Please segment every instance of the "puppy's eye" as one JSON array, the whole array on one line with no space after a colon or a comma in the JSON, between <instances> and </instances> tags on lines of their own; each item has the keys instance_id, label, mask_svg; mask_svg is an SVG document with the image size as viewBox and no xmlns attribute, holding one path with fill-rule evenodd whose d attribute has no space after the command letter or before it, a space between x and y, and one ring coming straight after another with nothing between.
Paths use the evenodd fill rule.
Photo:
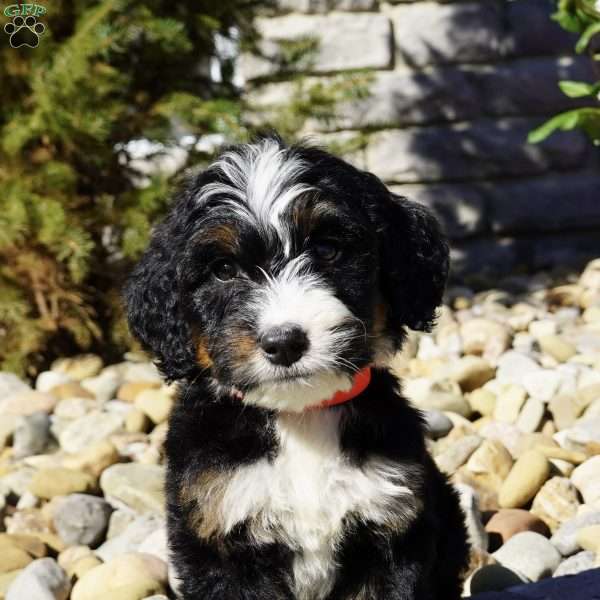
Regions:
<instances>
[{"instance_id":1,"label":"puppy's eye","mask_svg":"<svg viewBox=\"0 0 600 600\"><path fill-rule=\"evenodd\" d=\"M239 270L238 265L234 262L230 260L226 259L222 259L214 262L211 267L212 272L216 278L222 281L227 281L233 279L237 275Z\"/></svg>"},{"instance_id":2,"label":"puppy's eye","mask_svg":"<svg viewBox=\"0 0 600 600\"><path fill-rule=\"evenodd\" d=\"M341 248L334 240L320 240L313 245L313 249L316 256L319 260L326 262L333 262L341 256Z\"/></svg>"}]
</instances>

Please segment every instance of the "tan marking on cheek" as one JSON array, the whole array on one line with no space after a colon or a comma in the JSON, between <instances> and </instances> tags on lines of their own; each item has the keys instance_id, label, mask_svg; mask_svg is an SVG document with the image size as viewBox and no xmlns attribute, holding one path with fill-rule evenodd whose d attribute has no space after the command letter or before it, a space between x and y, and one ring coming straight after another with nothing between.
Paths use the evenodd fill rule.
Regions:
<instances>
[{"instance_id":1,"label":"tan marking on cheek","mask_svg":"<svg viewBox=\"0 0 600 600\"><path fill-rule=\"evenodd\" d=\"M206 340L202 337L200 337L197 343L196 350L196 358L199 365L205 369L211 369L214 363L210 355L207 347Z\"/></svg>"},{"instance_id":2,"label":"tan marking on cheek","mask_svg":"<svg viewBox=\"0 0 600 600\"><path fill-rule=\"evenodd\" d=\"M239 334L231 339L235 347L235 356L241 361L247 361L257 349L257 343L253 336L243 334Z\"/></svg>"},{"instance_id":3,"label":"tan marking on cheek","mask_svg":"<svg viewBox=\"0 0 600 600\"><path fill-rule=\"evenodd\" d=\"M193 481L184 483L180 492L180 499L183 504L194 503L189 515L189 525L195 531L199 538L207 540L214 536L219 536L223 529L221 505L229 483L231 479L230 473L213 470L207 470L202 473Z\"/></svg>"}]
</instances>

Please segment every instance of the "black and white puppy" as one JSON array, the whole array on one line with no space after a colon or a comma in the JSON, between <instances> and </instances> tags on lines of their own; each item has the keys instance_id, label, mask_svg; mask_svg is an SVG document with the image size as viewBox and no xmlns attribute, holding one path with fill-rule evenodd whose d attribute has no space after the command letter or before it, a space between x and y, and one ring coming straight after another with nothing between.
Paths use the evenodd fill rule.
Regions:
<instances>
[{"instance_id":1,"label":"black and white puppy","mask_svg":"<svg viewBox=\"0 0 600 600\"><path fill-rule=\"evenodd\" d=\"M390 193L378 179L321 150L302 146L287 146L275 137L231 148L186 186L165 221L157 227L149 247L131 277L126 290L131 330L155 356L166 378L181 381L179 397L171 416L166 447L169 545L182 596L187 600L458 600L468 553L463 517L455 493L426 452L422 418L400 394L399 383L385 366L405 339L406 329L426 330L432 326L448 272L448 247L433 217L422 207Z\"/></svg>"}]
</instances>

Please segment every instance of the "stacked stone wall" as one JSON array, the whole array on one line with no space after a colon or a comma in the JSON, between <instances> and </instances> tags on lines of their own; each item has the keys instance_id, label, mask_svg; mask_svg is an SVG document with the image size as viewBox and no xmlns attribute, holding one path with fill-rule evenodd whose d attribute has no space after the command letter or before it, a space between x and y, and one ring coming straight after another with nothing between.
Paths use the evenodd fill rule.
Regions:
<instances>
[{"instance_id":1,"label":"stacked stone wall","mask_svg":"<svg viewBox=\"0 0 600 600\"><path fill-rule=\"evenodd\" d=\"M276 53L282 42L312 37L319 41L306 75L326 81L340 73L358 70L370 72L368 96L337 106L336 117L325 124L315 120L307 133L327 141L359 133L362 147L348 157L359 166L377 174L397 192L432 206L443 220L453 245L455 270L503 272L524 267L532 268L575 262L600 253L600 177L598 151L578 132L558 133L539 145L527 144L527 133L547 118L575 105L558 90L560 79L593 80L592 61L573 52L574 39L550 19L554 3L550 0L493 0L441 2L423 1L384 3L373 0L280 0L278 12L257 19L265 55ZM246 54L240 61L240 70L256 103L265 105L294 92L271 61Z\"/></svg>"}]
</instances>

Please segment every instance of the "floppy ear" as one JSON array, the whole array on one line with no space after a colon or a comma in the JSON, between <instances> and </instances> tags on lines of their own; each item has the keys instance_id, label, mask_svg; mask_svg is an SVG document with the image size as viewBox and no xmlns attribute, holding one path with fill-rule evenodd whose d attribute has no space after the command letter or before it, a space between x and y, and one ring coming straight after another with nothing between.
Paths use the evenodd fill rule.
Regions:
<instances>
[{"instance_id":1,"label":"floppy ear","mask_svg":"<svg viewBox=\"0 0 600 600\"><path fill-rule=\"evenodd\" d=\"M391 193L385 189L385 197L380 198L378 209L381 229L381 277L383 294L389 305L388 325L398 332L404 325L414 330L429 331L434 325L436 308L441 304L449 268L449 248L445 237L435 217L422 205Z\"/></svg>"},{"instance_id":2,"label":"floppy ear","mask_svg":"<svg viewBox=\"0 0 600 600\"><path fill-rule=\"evenodd\" d=\"M182 314L181 299L178 281L177 264L181 259L186 236L185 232L186 198L182 197L164 221L158 225L153 233L149 246L132 272L125 286L125 296L130 330L140 341L145 349L151 352L157 359L157 365L167 380L172 381L190 376L195 369L194 355L190 328Z\"/></svg>"}]
</instances>

